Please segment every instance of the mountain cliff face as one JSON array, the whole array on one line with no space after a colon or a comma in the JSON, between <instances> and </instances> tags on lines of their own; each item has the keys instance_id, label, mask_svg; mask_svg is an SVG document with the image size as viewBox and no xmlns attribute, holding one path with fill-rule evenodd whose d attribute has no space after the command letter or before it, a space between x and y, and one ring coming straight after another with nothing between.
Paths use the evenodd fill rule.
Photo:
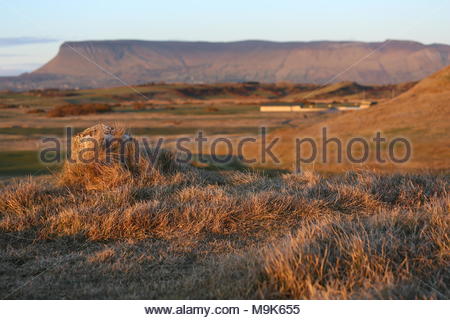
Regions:
<instances>
[{"instance_id":1,"label":"mountain cliff face","mask_svg":"<svg viewBox=\"0 0 450 320\"><path fill-rule=\"evenodd\" d=\"M387 41L383 43L345 42L286 42L248 41L222 43L202 42L145 41L124 40L115 41L95 41L69 42L62 44L56 57L34 72L9 80L26 86L27 82L56 87L67 86L89 87L123 85L114 75L130 85L154 81L177 82L218 82L251 81L270 82L285 81L322 84L328 81L354 81L364 84L384 84L418 80L450 64L450 45L424 45L416 42L402 41Z\"/></svg>"}]
</instances>

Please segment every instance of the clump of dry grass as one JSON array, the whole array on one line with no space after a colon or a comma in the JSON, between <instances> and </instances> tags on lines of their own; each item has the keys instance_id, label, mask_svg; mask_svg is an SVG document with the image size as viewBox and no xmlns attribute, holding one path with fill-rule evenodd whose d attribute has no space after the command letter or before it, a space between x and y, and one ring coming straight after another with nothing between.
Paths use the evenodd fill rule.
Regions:
<instances>
[{"instance_id":1,"label":"clump of dry grass","mask_svg":"<svg viewBox=\"0 0 450 320\"><path fill-rule=\"evenodd\" d=\"M128 134L124 128L118 127L112 127L100 124L85 130L74 137L71 149L71 161L66 161L61 172L58 176L59 184L89 190L110 190L115 187L156 183L160 179L164 179L162 175L169 175L178 171L180 166L176 161L174 154L166 150L148 150L158 154L153 161L145 152L141 152L137 141Z\"/></svg>"},{"instance_id":2,"label":"clump of dry grass","mask_svg":"<svg viewBox=\"0 0 450 320\"><path fill-rule=\"evenodd\" d=\"M265 297L276 298L319 299L386 299L447 298L448 290L449 245L448 232L450 226L448 216L440 202L418 212L407 210L382 210L375 215L363 218L328 218L304 226L283 244L274 246L267 250L263 273L266 278L263 282L270 289L265 292Z\"/></svg>"},{"instance_id":3,"label":"clump of dry grass","mask_svg":"<svg viewBox=\"0 0 450 320\"><path fill-rule=\"evenodd\" d=\"M66 166L61 173L45 184L30 179L5 186L0 195L0 234L27 236L40 242L58 243L67 239L81 239L88 246L95 246L98 240L117 246L125 241L141 241L135 248L137 256L127 263L127 274L116 275L137 283L133 295L119 284L121 294L112 294L108 284L99 278L101 289L106 296L143 298L151 290L161 298L302 298L306 299L351 298L447 298L449 293L449 216L448 177L424 174L381 175L371 172L353 172L327 178L311 173L301 175L289 174L272 177L253 172L214 172L188 167L179 167L172 153L163 153L155 164L144 157L132 167L120 161L84 166ZM110 249L95 254L89 253L79 267L88 272L90 264L120 267L119 261L129 261ZM146 268L144 263L153 259L140 253L140 244L158 252L160 267L156 270ZM169 274L176 274L171 287L158 282ZM154 277L151 287L137 284L145 277ZM80 293L79 297L97 297ZM168 250L169 243L177 247ZM65 250L76 250L69 245Z\"/></svg>"},{"instance_id":4,"label":"clump of dry grass","mask_svg":"<svg viewBox=\"0 0 450 320\"><path fill-rule=\"evenodd\" d=\"M70 159L65 162L63 169L59 177L60 183L64 185L76 186L88 189L100 190L126 183L127 179L131 177L132 173L138 169L137 160L135 156L135 140L125 133L125 129L119 127L115 128L104 124L99 124L87 129L73 137ZM140 169L144 169L142 165Z\"/></svg>"}]
</instances>

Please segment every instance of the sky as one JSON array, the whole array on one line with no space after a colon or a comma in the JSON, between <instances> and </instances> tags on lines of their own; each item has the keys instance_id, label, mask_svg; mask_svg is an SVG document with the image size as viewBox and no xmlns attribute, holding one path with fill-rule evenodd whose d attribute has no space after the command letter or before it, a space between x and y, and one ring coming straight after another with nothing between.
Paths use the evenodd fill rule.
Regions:
<instances>
[{"instance_id":1,"label":"sky","mask_svg":"<svg viewBox=\"0 0 450 320\"><path fill-rule=\"evenodd\" d=\"M379 0L375 1L353 0L312 0L304 1L272 0L244 1L228 0L224 1L174 0L143 1L131 0L124 1L86 0L68 1L48 0L32 1L18 0L0 0L0 76L18 74L34 70L56 55L59 47L65 41L117 39L211 41L232 41L253 39L279 41L350 40L355 41L383 41L387 39L412 40L427 44L436 43L450 44L450 0Z\"/></svg>"}]
</instances>

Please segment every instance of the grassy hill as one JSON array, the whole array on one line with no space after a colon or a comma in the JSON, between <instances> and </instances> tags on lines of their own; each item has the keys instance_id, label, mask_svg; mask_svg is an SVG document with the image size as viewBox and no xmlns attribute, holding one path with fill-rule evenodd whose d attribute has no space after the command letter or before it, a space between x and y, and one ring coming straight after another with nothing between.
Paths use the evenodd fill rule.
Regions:
<instances>
[{"instance_id":1,"label":"grassy hill","mask_svg":"<svg viewBox=\"0 0 450 320\"><path fill-rule=\"evenodd\" d=\"M294 160L294 154L295 146L293 142L293 137L313 137L319 146L322 142L321 137L322 128L326 127L328 131L328 137L338 137L345 143L353 137L363 137L367 139L372 139L378 130L389 141L396 137L404 137L410 141L412 148L412 160L403 164L394 166L391 161L381 165L372 160L363 167L385 170L411 170L430 169L441 170L450 168L450 143L448 136L450 128L450 67L446 68L419 82L407 91L395 98L367 109L339 114L307 127L283 129L275 132L272 137L280 137L281 141L275 149L283 160L282 166L292 167ZM314 163L315 169L327 171L338 171L355 167L347 162L342 164L321 162L318 155L318 160ZM383 151L386 156L387 143L382 145ZM371 143L369 147L373 153L375 144ZM332 153L336 151L333 144L330 149ZM305 145L305 153L310 152Z\"/></svg>"}]
</instances>

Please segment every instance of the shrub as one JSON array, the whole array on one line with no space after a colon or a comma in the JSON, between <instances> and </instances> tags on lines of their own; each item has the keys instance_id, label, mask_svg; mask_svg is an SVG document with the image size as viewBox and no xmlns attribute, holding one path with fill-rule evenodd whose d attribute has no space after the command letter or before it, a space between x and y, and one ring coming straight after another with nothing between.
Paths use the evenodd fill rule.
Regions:
<instances>
[{"instance_id":1,"label":"shrub","mask_svg":"<svg viewBox=\"0 0 450 320\"><path fill-rule=\"evenodd\" d=\"M13 104L1 104L0 107L0 109L14 109L19 108L19 105Z\"/></svg>"},{"instance_id":2,"label":"shrub","mask_svg":"<svg viewBox=\"0 0 450 320\"><path fill-rule=\"evenodd\" d=\"M132 108L134 109L132 110L137 110L137 111L141 110L145 110L146 109L146 105L141 103L138 103L134 104Z\"/></svg>"},{"instance_id":3,"label":"shrub","mask_svg":"<svg viewBox=\"0 0 450 320\"><path fill-rule=\"evenodd\" d=\"M30 114L34 114L45 113L45 110L38 108L32 108L34 109L27 110L26 113Z\"/></svg>"},{"instance_id":4,"label":"shrub","mask_svg":"<svg viewBox=\"0 0 450 320\"><path fill-rule=\"evenodd\" d=\"M64 105L55 107L47 113L48 117L61 117L79 115L95 114L102 113L111 112L113 108L109 105L103 104L93 103L91 104L75 105L69 104L71 105Z\"/></svg>"},{"instance_id":5,"label":"shrub","mask_svg":"<svg viewBox=\"0 0 450 320\"><path fill-rule=\"evenodd\" d=\"M209 105L206 109L207 112L217 112L220 110L216 107L210 106Z\"/></svg>"}]
</instances>

